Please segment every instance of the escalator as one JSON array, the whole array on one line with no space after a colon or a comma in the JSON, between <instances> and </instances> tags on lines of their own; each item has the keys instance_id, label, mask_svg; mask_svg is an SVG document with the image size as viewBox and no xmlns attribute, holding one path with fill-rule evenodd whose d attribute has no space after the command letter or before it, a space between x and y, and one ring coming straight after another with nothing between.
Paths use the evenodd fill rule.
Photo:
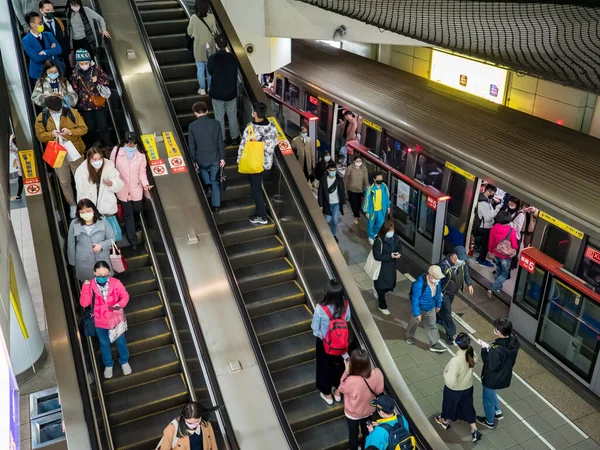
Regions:
<instances>
[{"instance_id":1,"label":"escalator","mask_svg":"<svg viewBox=\"0 0 600 450\"><path fill-rule=\"evenodd\" d=\"M304 291L297 279L297 273L275 223L271 217L267 225L252 225L247 218L255 211L248 179L237 172L237 147L226 147L226 160L227 188L222 197L220 212L213 215L215 222L259 343L288 422L300 447L307 450L347 448L347 426L342 402L329 406L321 398L315 387L315 340L311 330L312 310ZM210 106L209 97L202 98L197 93L196 68L192 54L186 48L185 34L188 20L186 11L177 0L134 0L158 64L175 113L184 135L195 116L190 112L194 101L205 100Z\"/></svg>"}]
</instances>

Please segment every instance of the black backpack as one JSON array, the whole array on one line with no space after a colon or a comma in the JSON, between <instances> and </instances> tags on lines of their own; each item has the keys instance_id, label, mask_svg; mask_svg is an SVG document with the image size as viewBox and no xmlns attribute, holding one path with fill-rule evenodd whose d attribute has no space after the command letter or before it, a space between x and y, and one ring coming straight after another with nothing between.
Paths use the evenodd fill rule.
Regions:
<instances>
[{"instance_id":1,"label":"black backpack","mask_svg":"<svg viewBox=\"0 0 600 450\"><path fill-rule=\"evenodd\" d=\"M424 277L427 275L425 274L421 274L418 279L423 279L423 281L421 293L420 295L422 296L425 291L427 287L427 283L425 279L424 281ZM410 293L409 294L409 298L412 299L413 293L413 288L415 283L414 281L411 285Z\"/></svg>"},{"instance_id":2,"label":"black backpack","mask_svg":"<svg viewBox=\"0 0 600 450\"><path fill-rule=\"evenodd\" d=\"M415 439L403 425L401 417L399 417L397 422L394 426L385 423L381 423L377 426L383 427L389 433L387 450L412 450L416 449L416 443Z\"/></svg>"}]
</instances>

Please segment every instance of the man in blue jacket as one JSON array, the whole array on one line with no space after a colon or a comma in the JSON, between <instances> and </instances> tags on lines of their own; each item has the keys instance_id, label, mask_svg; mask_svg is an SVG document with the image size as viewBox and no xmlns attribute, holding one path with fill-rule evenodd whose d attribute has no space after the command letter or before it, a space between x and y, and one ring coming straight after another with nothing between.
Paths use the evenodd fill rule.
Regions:
<instances>
[{"instance_id":1,"label":"man in blue jacket","mask_svg":"<svg viewBox=\"0 0 600 450\"><path fill-rule=\"evenodd\" d=\"M373 447L379 450L387 450L389 445L389 432L386 425L394 427L401 418L403 427L409 432L409 427L407 421L403 416L398 417L394 412L394 402L391 396L385 395L381 395L371 402L371 406L375 407L378 413L381 418L375 422L368 423L367 427L369 432L365 442L365 448L369 448Z\"/></svg>"},{"instance_id":2,"label":"man in blue jacket","mask_svg":"<svg viewBox=\"0 0 600 450\"><path fill-rule=\"evenodd\" d=\"M383 181L384 177L382 173L377 172L374 176L374 183L366 189L364 196L363 210L368 220L368 242L373 245L375 237L381 228L387 216L390 212L391 203L389 191L387 186Z\"/></svg>"},{"instance_id":3,"label":"man in blue jacket","mask_svg":"<svg viewBox=\"0 0 600 450\"><path fill-rule=\"evenodd\" d=\"M436 313L439 312L442 305L442 291L439 285L440 281L444 278L441 268L437 265L433 265L428 268L428 273L420 276L411 286L410 296L412 307L412 314L408 322L405 335L407 344L415 345L414 336L419 323L422 323L427 335L430 347L430 351L442 353L447 349L438 342L440 338L439 332L436 326Z\"/></svg>"},{"instance_id":4,"label":"man in blue jacket","mask_svg":"<svg viewBox=\"0 0 600 450\"><path fill-rule=\"evenodd\" d=\"M37 12L31 12L26 14L25 18L30 28L30 32L22 38L22 42L23 48L30 60L29 69L28 73L33 87L37 81L41 77L44 63L48 60L52 60L56 61L64 75L64 70L60 61L62 50L54 35L49 32L44 32L44 25L40 16Z\"/></svg>"}]
</instances>

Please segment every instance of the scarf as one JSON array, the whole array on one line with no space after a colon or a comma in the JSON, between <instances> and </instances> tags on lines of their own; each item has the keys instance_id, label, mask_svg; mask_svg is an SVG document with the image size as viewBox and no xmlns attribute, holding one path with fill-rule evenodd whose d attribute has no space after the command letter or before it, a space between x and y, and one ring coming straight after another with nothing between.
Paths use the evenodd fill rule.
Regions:
<instances>
[{"instance_id":1,"label":"scarf","mask_svg":"<svg viewBox=\"0 0 600 450\"><path fill-rule=\"evenodd\" d=\"M97 47L96 41L95 37L94 32L88 18L83 5L80 10L76 13L72 11L72 14L80 14L82 22L84 26L84 30L86 37L86 39L92 49L96 49ZM70 35L73 36L71 20L69 24L70 31Z\"/></svg>"}]
</instances>

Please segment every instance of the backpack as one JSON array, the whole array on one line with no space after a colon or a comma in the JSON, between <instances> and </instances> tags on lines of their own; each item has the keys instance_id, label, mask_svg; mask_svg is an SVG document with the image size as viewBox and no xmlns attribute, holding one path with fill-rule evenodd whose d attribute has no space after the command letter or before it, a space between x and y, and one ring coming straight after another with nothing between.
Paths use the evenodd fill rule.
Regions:
<instances>
[{"instance_id":1,"label":"backpack","mask_svg":"<svg viewBox=\"0 0 600 450\"><path fill-rule=\"evenodd\" d=\"M41 120L44 128L45 129L47 128L47 124L51 114L47 108L43 108ZM69 108L63 108L62 114L66 113L67 117L74 123L76 123L76 120L74 115L71 109Z\"/></svg>"},{"instance_id":2,"label":"backpack","mask_svg":"<svg viewBox=\"0 0 600 450\"><path fill-rule=\"evenodd\" d=\"M427 288L427 283L424 279L424 278L426 275L427 274L423 274L417 279L423 279L421 294L421 296L422 296ZM411 284L410 294L409 292L409 298L412 299L413 293L414 292L413 289L414 286L416 281Z\"/></svg>"},{"instance_id":3,"label":"backpack","mask_svg":"<svg viewBox=\"0 0 600 450\"><path fill-rule=\"evenodd\" d=\"M330 355L335 356L340 356L348 351L349 333L348 324L345 319L348 308L348 302L344 301L344 310L342 316L338 318L334 318L331 312L327 306L322 306L322 308L330 320L327 332L323 343L325 352Z\"/></svg>"},{"instance_id":4,"label":"backpack","mask_svg":"<svg viewBox=\"0 0 600 450\"><path fill-rule=\"evenodd\" d=\"M416 449L416 442L414 436L410 434L408 430L404 428L400 417L398 418L398 422L392 426L381 422L378 426L383 427L389 433L387 450L411 450Z\"/></svg>"},{"instance_id":5,"label":"backpack","mask_svg":"<svg viewBox=\"0 0 600 450\"><path fill-rule=\"evenodd\" d=\"M495 248L495 251L500 254L512 258L517 254L517 249L513 248L510 240L510 236L513 230L510 226L509 230L505 238L498 243Z\"/></svg>"}]
</instances>

